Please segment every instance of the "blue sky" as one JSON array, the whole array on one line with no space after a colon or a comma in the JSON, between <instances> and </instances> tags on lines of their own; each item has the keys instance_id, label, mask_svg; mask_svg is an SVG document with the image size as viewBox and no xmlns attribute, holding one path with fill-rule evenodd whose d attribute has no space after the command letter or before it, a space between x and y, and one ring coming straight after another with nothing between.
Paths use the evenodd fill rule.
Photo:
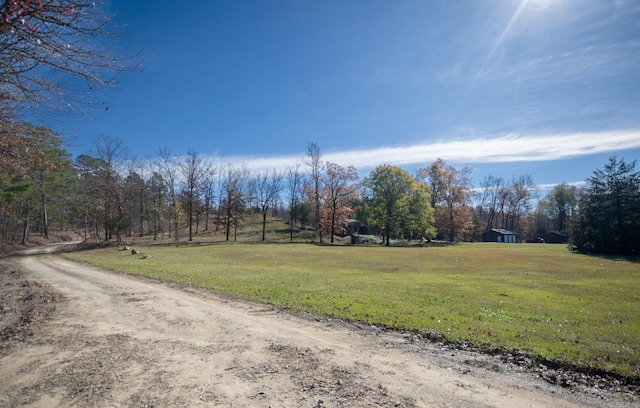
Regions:
<instances>
[{"instance_id":1,"label":"blue sky","mask_svg":"<svg viewBox=\"0 0 640 408\"><path fill-rule=\"evenodd\" d=\"M471 167L476 185L488 173L507 178L528 173L541 185L585 180L613 154L630 161L640 157L640 3L636 0L580 0L280 1L226 1L188 2L112 0L110 8L119 21L134 32L129 49L140 52L143 72L122 74L117 89L100 93L97 108L86 116L65 118L53 124L54 129L75 136L68 150L75 154L91 152L97 136L108 135L121 138L137 157L154 156L159 145L181 155L191 149L224 162L245 163L249 168L284 167L301 160L309 140L319 143L325 160L356 167L363 177L378 164L396 164L412 172L440 157L455 167Z\"/></svg>"}]
</instances>

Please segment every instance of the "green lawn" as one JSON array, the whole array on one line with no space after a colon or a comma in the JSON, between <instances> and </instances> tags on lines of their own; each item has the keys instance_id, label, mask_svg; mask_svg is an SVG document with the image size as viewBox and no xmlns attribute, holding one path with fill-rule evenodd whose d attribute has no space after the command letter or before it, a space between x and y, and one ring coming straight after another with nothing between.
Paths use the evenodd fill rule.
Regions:
<instances>
[{"instance_id":1,"label":"green lawn","mask_svg":"<svg viewBox=\"0 0 640 408\"><path fill-rule=\"evenodd\" d=\"M595 368L635 377L640 376L640 259L595 257L570 253L564 245L512 244L466 244L426 248L415 247L399 248L348 246L319 246L307 244L267 244L226 243L222 244L182 246L146 246L137 248L152 257L148 259L112 248L65 254L68 258L89 263L123 273L141 275L209 289L286 307L292 310L324 315L385 326L439 334L450 341L525 351L541 357L586 368Z\"/></svg>"}]
</instances>

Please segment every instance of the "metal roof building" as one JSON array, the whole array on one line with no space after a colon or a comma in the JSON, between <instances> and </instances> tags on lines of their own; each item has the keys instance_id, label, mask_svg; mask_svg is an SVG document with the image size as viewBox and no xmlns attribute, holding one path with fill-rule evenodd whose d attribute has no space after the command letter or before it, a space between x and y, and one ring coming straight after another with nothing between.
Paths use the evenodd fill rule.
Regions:
<instances>
[{"instance_id":1,"label":"metal roof building","mask_svg":"<svg viewBox=\"0 0 640 408\"><path fill-rule=\"evenodd\" d=\"M516 232L504 229L492 229L487 231L482 234L482 238L483 242L493 242L516 243L517 241L517 236Z\"/></svg>"}]
</instances>

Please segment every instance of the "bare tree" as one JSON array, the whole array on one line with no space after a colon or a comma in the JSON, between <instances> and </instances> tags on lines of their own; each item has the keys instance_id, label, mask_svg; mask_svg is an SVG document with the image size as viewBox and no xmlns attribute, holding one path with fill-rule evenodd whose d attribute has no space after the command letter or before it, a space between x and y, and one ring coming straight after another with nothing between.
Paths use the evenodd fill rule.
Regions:
<instances>
[{"instance_id":1,"label":"bare tree","mask_svg":"<svg viewBox=\"0 0 640 408\"><path fill-rule=\"evenodd\" d=\"M305 163L310 169L310 174L313 192L312 192L315 209L315 223L319 236L319 242L322 243L323 241L321 221L321 209L320 186L322 169L320 146L314 142L308 142L307 153L305 157Z\"/></svg>"},{"instance_id":2,"label":"bare tree","mask_svg":"<svg viewBox=\"0 0 640 408\"><path fill-rule=\"evenodd\" d=\"M444 160L439 159L428 167L417 170L415 177L417 180L429 186L431 194L430 197L430 201L431 207L435 209L437 205L443 201L443 197L446 186L446 178L444 174L446 170Z\"/></svg>"},{"instance_id":3,"label":"bare tree","mask_svg":"<svg viewBox=\"0 0 640 408\"><path fill-rule=\"evenodd\" d=\"M204 202L205 226L204 230L208 232L209 226L209 217L214 209L215 191L216 181L217 167L212 164L208 171L205 174L203 178L202 189Z\"/></svg>"},{"instance_id":4,"label":"bare tree","mask_svg":"<svg viewBox=\"0 0 640 408\"><path fill-rule=\"evenodd\" d=\"M122 242L122 236L124 224L125 198L122 187L122 175L127 173L128 159L128 153L123 141L119 138L108 136L103 136L96 141L96 156L102 165L100 177L101 187L104 203L104 216L105 240L111 239L113 230L115 229L118 243Z\"/></svg>"},{"instance_id":5,"label":"bare tree","mask_svg":"<svg viewBox=\"0 0 640 408\"><path fill-rule=\"evenodd\" d=\"M159 172L154 171L147 183L151 198L151 212L152 228L154 236L154 241L157 240L158 231L160 228L160 214L164 204L167 190L166 187L167 184Z\"/></svg>"},{"instance_id":6,"label":"bare tree","mask_svg":"<svg viewBox=\"0 0 640 408\"><path fill-rule=\"evenodd\" d=\"M87 240L92 233L97 244L99 242L101 209L102 205L101 192L99 178L102 171L102 164L100 160L89 155L79 155L74 162L74 168L78 178L77 190L75 194L79 199L79 211L83 213L84 225L84 239Z\"/></svg>"},{"instance_id":7,"label":"bare tree","mask_svg":"<svg viewBox=\"0 0 640 408\"><path fill-rule=\"evenodd\" d=\"M240 225L242 220L242 214L246 206L248 182L249 182L249 171L245 168L235 168L230 166L223 168L220 172L220 205L221 217L225 227L226 241L230 241L230 232L232 226L235 233ZM234 240L237 238L234 232Z\"/></svg>"},{"instance_id":8,"label":"bare tree","mask_svg":"<svg viewBox=\"0 0 640 408\"><path fill-rule=\"evenodd\" d=\"M90 0L71 1L65 0L6 0L0 4L0 78L0 112L8 115L27 106L34 108L43 107L66 110L81 110L90 107L86 95L96 89L113 86L118 73L136 69L135 57L127 54L118 43L127 33L115 24L102 2Z\"/></svg>"},{"instance_id":9,"label":"bare tree","mask_svg":"<svg viewBox=\"0 0 640 408\"><path fill-rule=\"evenodd\" d=\"M170 218L172 219L174 231L174 239L179 242L179 227L180 207L177 198L177 165L176 158L165 148L159 148L158 152L159 158L157 163L160 173L166 185L166 190L170 203ZM171 238L171 225L169 225L169 238Z\"/></svg>"},{"instance_id":10,"label":"bare tree","mask_svg":"<svg viewBox=\"0 0 640 408\"><path fill-rule=\"evenodd\" d=\"M513 178L511 182L508 206L509 210L509 223L505 223L505 228L519 231L521 218L531 210L531 200L537 190L536 186L531 175L522 175Z\"/></svg>"},{"instance_id":11,"label":"bare tree","mask_svg":"<svg viewBox=\"0 0 640 408\"><path fill-rule=\"evenodd\" d=\"M522 175L514 178L507 182L502 178L489 175L482 181L479 195L480 197L480 207L484 213L486 224L486 231L496 227L514 230L519 230L521 218L531 210L531 201L536 191L536 187L530 175Z\"/></svg>"},{"instance_id":12,"label":"bare tree","mask_svg":"<svg viewBox=\"0 0 640 408\"><path fill-rule=\"evenodd\" d=\"M135 224L137 223L138 233L140 237L144 237L144 212L146 201L147 186L142 173L137 171L141 170L136 164L135 169L131 169L124 179L122 187L124 203L128 204L124 208L123 214L126 216L123 224L129 228L127 230L130 234L134 229Z\"/></svg>"},{"instance_id":13,"label":"bare tree","mask_svg":"<svg viewBox=\"0 0 640 408\"><path fill-rule=\"evenodd\" d=\"M258 208L261 212L262 218L262 241L265 241L266 237L266 219L268 211L277 203L282 187L283 174L274 170L270 172L266 171L262 173L257 174L254 180L254 190Z\"/></svg>"},{"instance_id":14,"label":"bare tree","mask_svg":"<svg viewBox=\"0 0 640 408\"><path fill-rule=\"evenodd\" d=\"M208 171L210 170L212 163L204 159L195 151L190 148L186 157L178 162L178 166L185 183L184 188L186 203L186 207L189 230L189 241L193 241L193 217L198 201L202 183Z\"/></svg>"},{"instance_id":15,"label":"bare tree","mask_svg":"<svg viewBox=\"0 0 640 408\"><path fill-rule=\"evenodd\" d=\"M288 168L286 173L288 185L289 209L290 233L290 240L293 241L293 227L295 218L297 214L300 203L300 198L303 182L303 177L299 170L299 163L294 167Z\"/></svg>"},{"instance_id":16,"label":"bare tree","mask_svg":"<svg viewBox=\"0 0 640 408\"><path fill-rule=\"evenodd\" d=\"M504 179L490 175L483 179L480 186L480 208L485 212L486 220L486 231L493 229L494 222L500 206L500 198L505 189L504 183Z\"/></svg>"},{"instance_id":17,"label":"bare tree","mask_svg":"<svg viewBox=\"0 0 640 408\"><path fill-rule=\"evenodd\" d=\"M145 230L144 225L146 219L149 232L151 231L153 200L150 179L152 175L152 170L148 160L141 160L135 157L132 161L132 170L128 177L128 182L132 184L131 186L134 190L134 200L136 208L132 210L137 212L137 225L139 237L144 237Z\"/></svg>"}]
</instances>

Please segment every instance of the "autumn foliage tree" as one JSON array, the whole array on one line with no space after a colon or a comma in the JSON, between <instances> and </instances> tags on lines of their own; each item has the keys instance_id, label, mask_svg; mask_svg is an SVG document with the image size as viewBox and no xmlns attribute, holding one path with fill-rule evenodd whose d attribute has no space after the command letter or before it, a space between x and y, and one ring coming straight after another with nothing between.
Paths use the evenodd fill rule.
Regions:
<instances>
[{"instance_id":1,"label":"autumn foliage tree","mask_svg":"<svg viewBox=\"0 0 640 408\"><path fill-rule=\"evenodd\" d=\"M348 223L348 219L354 211L352 204L357 198L357 186L358 175L356 170L352 165L346 168L334 163L326 162L324 174L320 178L320 195L323 205L323 218L321 222L323 231L330 235L330 242L334 243L334 235L339 231L341 232Z\"/></svg>"},{"instance_id":2,"label":"autumn foliage tree","mask_svg":"<svg viewBox=\"0 0 640 408\"><path fill-rule=\"evenodd\" d=\"M430 203L434 210L436 227L439 234L446 236L449 241L455 241L468 235L474 226L470 205L472 193L470 178L471 169L467 168L459 170L452 166L446 164L441 158L429 166L418 170L417 178L429 186L431 191Z\"/></svg>"}]
</instances>

